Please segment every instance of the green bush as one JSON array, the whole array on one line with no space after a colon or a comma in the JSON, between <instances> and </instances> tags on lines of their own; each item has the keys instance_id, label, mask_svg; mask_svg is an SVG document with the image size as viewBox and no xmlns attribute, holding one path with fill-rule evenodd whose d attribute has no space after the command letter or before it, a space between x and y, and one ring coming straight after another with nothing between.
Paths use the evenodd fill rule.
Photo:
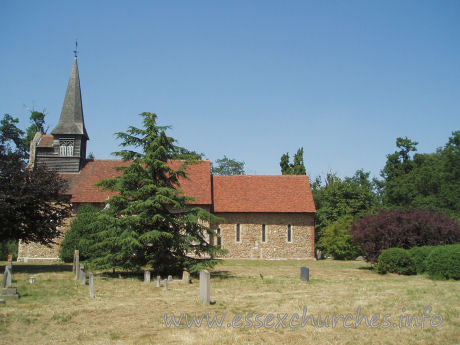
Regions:
<instances>
[{"instance_id":1,"label":"green bush","mask_svg":"<svg viewBox=\"0 0 460 345\"><path fill-rule=\"evenodd\" d=\"M451 279L460 280L460 244L454 244L452 245L447 245L434 248L429 255L426 260L426 270L431 278L436 279Z\"/></svg>"},{"instance_id":2,"label":"green bush","mask_svg":"<svg viewBox=\"0 0 460 345\"><path fill-rule=\"evenodd\" d=\"M72 262L75 249L79 251L80 262L90 257L90 248L89 250L88 236L91 232L91 227L99 211L97 208L89 204L85 204L79 208L76 218L71 223L70 229L65 234L61 247L59 255L64 262Z\"/></svg>"},{"instance_id":3,"label":"green bush","mask_svg":"<svg viewBox=\"0 0 460 345\"><path fill-rule=\"evenodd\" d=\"M390 248L383 251L378 258L377 265L377 269L378 273L383 274L388 273L386 272L408 275L416 274L416 267L414 262L409 254L407 250L400 248Z\"/></svg>"},{"instance_id":4,"label":"green bush","mask_svg":"<svg viewBox=\"0 0 460 345\"><path fill-rule=\"evenodd\" d=\"M17 259L18 249L18 241L16 240L5 240L7 241L0 242L0 260L7 260L7 255L12 255L12 260L16 260Z\"/></svg>"},{"instance_id":5,"label":"green bush","mask_svg":"<svg viewBox=\"0 0 460 345\"><path fill-rule=\"evenodd\" d=\"M350 230L353 219L349 214L340 218L335 222L326 227L323 231L323 234L318 244L318 248L324 252L327 256L331 256L338 260L351 260L356 258L360 253L360 247L353 242L350 234Z\"/></svg>"},{"instance_id":6,"label":"green bush","mask_svg":"<svg viewBox=\"0 0 460 345\"><path fill-rule=\"evenodd\" d=\"M426 259L430 254L434 248L437 248L434 246L418 246L420 247L415 246L408 250L408 252L415 264L416 268L417 274L420 274L426 272Z\"/></svg>"}]
</instances>

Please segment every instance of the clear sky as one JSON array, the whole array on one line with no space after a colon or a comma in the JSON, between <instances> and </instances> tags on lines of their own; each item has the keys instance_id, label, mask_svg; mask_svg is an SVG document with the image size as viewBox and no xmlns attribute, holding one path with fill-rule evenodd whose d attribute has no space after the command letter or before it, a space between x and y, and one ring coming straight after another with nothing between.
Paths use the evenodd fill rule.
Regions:
<instances>
[{"instance_id":1,"label":"clear sky","mask_svg":"<svg viewBox=\"0 0 460 345\"><path fill-rule=\"evenodd\" d=\"M74 41L78 38L78 57L85 121L89 136L88 150L98 158L113 158L110 154L119 148L113 133L126 130L129 125L140 126L139 112L157 112L160 124L174 126L170 133L182 146L203 153L212 161L225 155L245 162L248 174L280 174L279 160L282 154L288 151L292 156L299 147L304 147L304 158L308 173L313 177L330 171L349 177L360 167L377 177L385 163L387 154L395 151L395 138L405 136L419 142L419 152L432 152L446 143L453 130L460 130L460 1L292 1L21 1L0 0L0 114L8 113L20 119L23 129L28 125L28 109L45 110L50 132L58 121L73 60Z\"/></svg>"}]
</instances>

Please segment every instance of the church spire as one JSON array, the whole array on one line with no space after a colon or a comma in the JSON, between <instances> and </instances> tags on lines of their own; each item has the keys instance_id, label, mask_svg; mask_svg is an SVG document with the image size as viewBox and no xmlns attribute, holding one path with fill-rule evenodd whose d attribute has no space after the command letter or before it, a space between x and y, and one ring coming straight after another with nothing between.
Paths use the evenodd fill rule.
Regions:
<instances>
[{"instance_id":1,"label":"church spire","mask_svg":"<svg viewBox=\"0 0 460 345\"><path fill-rule=\"evenodd\" d=\"M68 84L64 102L58 124L51 132L51 134L57 134L82 135L87 139L89 139L85 126L82 105L80 84L76 52L75 53L74 62Z\"/></svg>"}]
</instances>

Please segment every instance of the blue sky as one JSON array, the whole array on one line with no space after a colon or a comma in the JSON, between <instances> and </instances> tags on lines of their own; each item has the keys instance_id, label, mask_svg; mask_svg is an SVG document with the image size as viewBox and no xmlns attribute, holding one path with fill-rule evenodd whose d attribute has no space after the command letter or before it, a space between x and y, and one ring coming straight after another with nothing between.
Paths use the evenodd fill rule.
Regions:
<instances>
[{"instance_id":1,"label":"blue sky","mask_svg":"<svg viewBox=\"0 0 460 345\"><path fill-rule=\"evenodd\" d=\"M279 161L282 154L304 147L304 158L308 173L313 177L332 171L348 177L361 168L377 176L385 163L387 154L395 151L395 138L405 136L419 142L419 152L432 152L446 143L452 131L460 129L460 1L153 1L0 1L0 114L8 113L19 118L24 129L28 124L28 109L46 110L50 130L57 124L73 60L74 40L79 39L79 64L85 120L90 139L87 150L99 158L113 158L109 154L119 148L113 134L141 124L138 114L145 111L158 113L160 123L174 126L170 133L183 147L202 152L212 161L225 155L245 162L248 174L280 174Z\"/></svg>"}]
</instances>

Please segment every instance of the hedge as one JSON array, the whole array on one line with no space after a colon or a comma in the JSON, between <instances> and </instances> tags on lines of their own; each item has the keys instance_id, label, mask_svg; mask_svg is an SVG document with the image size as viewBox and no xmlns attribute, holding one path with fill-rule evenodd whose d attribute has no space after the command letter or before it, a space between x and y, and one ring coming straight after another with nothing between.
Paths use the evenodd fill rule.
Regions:
<instances>
[{"instance_id":1,"label":"hedge","mask_svg":"<svg viewBox=\"0 0 460 345\"><path fill-rule=\"evenodd\" d=\"M425 263L427 271L431 279L451 279L460 280L460 242L459 244L447 245L434 248L426 259Z\"/></svg>"},{"instance_id":2,"label":"hedge","mask_svg":"<svg viewBox=\"0 0 460 345\"><path fill-rule=\"evenodd\" d=\"M377 265L377 269L378 273L383 274L388 273L386 272L408 275L416 274L416 267L414 262L409 254L406 250L399 248L390 248L382 251L382 252L378 258Z\"/></svg>"},{"instance_id":3,"label":"hedge","mask_svg":"<svg viewBox=\"0 0 460 345\"><path fill-rule=\"evenodd\" d=\"M422 246L418 247L416 246L408 250L408 252L415 264L416 268L417 274L420 274L426 272L426 259L435 248L438 248L434 246Z\"/></svg>"}]
</instances>

